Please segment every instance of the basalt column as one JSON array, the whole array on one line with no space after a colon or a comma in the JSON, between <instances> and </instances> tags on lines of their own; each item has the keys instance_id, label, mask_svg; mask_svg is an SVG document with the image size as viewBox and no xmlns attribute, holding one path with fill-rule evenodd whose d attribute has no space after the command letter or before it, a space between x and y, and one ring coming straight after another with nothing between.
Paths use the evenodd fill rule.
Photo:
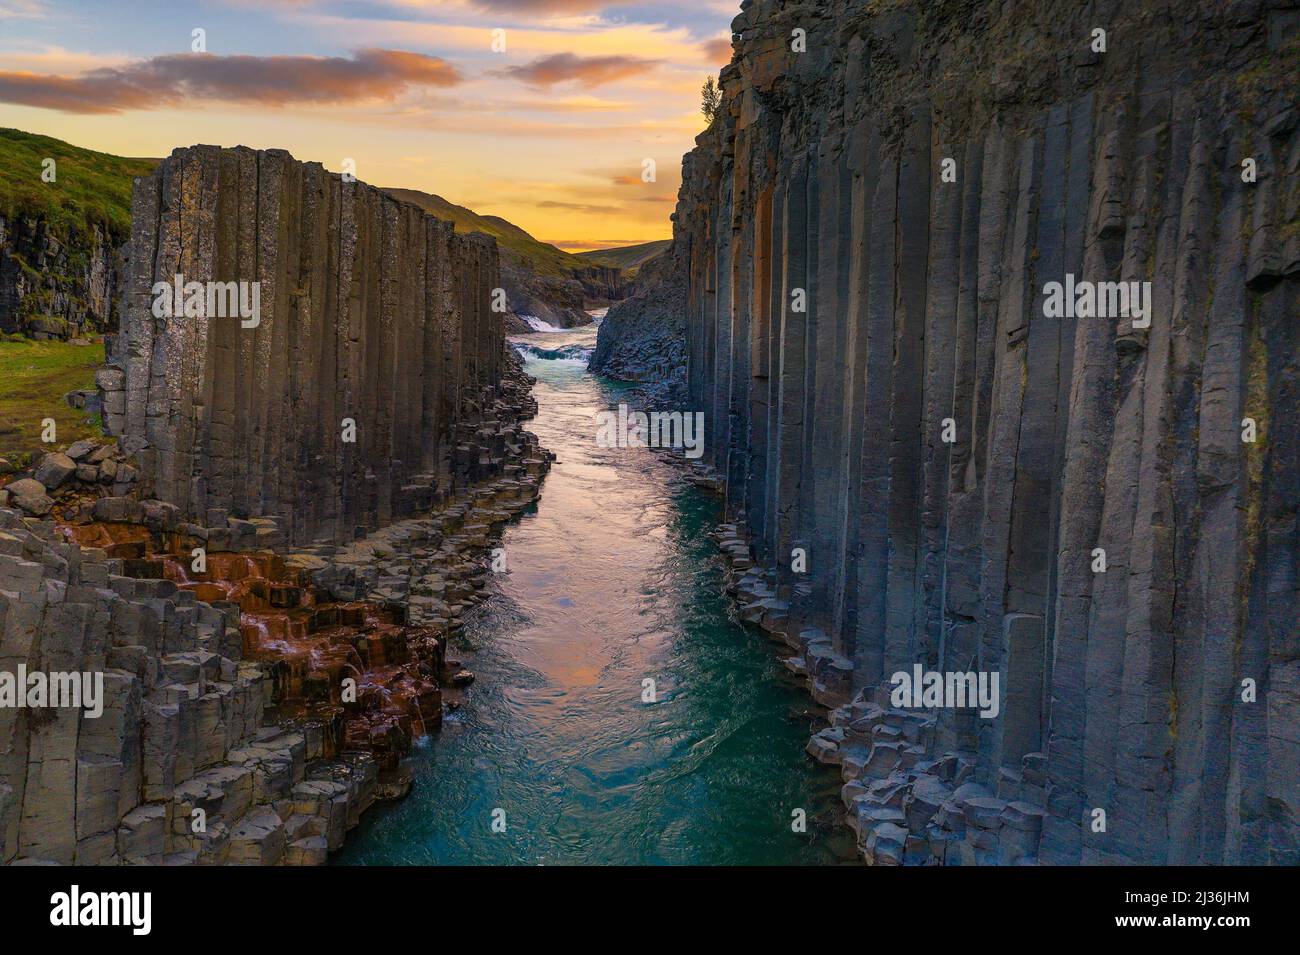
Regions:
<instances>
[{"instance_id":1,"label":"basalt column","mask_svg":"<svg viewBox=\"0 0 1300 955\"><path fill-rule=\"evenodd\" d=\"M293 541L351 539L448 490L455 474L451 437L458 422L473 421L485 388L495 386L501 370L502 322L490 305L499 282L496 244L482 235L457 236L450 225L369 186L294 160L287 152L197 147L178 150L135 186L122 333L109 361L123 371L122 396L106 395L106 426L142 461L144 489L201 524L213 510L244 518L277 517ZM183 295L160 303L160 289L179 284ZM243 298L244 313L224 307Z\"/></svg>"},{"instance_id":2,"label":"basalt column","mask_svg":"<svg viewBox=\"0 0 1300 955\"><path fill-rule=\"evenodd\" d=\"M1291 88L1300 60L1300 14L1291 3L883 3L753 0L733 23L733 61L721 71L722 106L685 163L673 238L688 273L689 392L706 414L706 466L726 485L727 535L749 541L745 617L787 637L821 700L839 708L816 754L842 766L865 857L883 862L1300 863L1300 539L1295 508L1300 497L1300 122ZM997 715L944 703L907 710L890 702L892 674L914 668L998 677ZM1119 308L1120 282L1146 311ZM1051 307L1051 286L1070 290L1067 308Z\"/></svg>"}]
</instances>

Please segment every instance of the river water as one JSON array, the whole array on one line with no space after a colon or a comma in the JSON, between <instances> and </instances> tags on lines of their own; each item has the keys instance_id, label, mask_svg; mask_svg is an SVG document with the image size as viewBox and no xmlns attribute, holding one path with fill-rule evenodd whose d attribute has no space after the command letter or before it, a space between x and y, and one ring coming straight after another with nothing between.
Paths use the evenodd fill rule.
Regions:
<instances>
[{"instance_id":1,"label":"river water","mask_svg":"<svg viewBox=\"0 0 1300 955\"><path fill-rule=\"evenodd\" d=\"M654 451L596 447L594 414L617 405L624 388L585 373L595 326L521 337L540 410L530 427L559 458L545 480L538 505L504 533L506 573L492 575L491 598L474 611L448 651L478 677L463 703L415 753L416 785L406 800L368 812L335 861L346 864L827 864L853 858L847 830L837 822L839 774L813 763L803 752L815 714L812 704L781 667L771 643L730 616L716 549L705 535L718 519L718 502L680 478L676 468ZM807 832L792 831L795 809L807 814ZM646 679L653 680L657 703L641 701Z\"/></svg>"}]
</instances>

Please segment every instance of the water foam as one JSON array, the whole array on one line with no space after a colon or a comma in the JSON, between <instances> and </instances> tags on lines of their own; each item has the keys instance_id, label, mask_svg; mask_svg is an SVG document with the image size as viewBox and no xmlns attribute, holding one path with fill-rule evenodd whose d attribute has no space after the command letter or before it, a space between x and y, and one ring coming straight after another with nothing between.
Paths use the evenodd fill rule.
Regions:
<instances>
[{"instance_id":1,"label":"water foam","mask_svg":"<svg viewBox=\"0 0 1300 955\"><path fill-rule=\"evenodd\" d=\"M551 333L565 331L564 329L553 325L537 317L528 315L521 315L520 318L524 321L536 332L546 332Z\"/></svg>"}]
</instances>

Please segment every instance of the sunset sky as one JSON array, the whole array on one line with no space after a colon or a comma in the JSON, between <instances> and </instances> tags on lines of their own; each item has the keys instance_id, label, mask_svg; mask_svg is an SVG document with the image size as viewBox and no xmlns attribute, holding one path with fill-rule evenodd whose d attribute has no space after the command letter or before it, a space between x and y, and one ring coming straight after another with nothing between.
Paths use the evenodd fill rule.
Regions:
<instances>
[{"instance_id":1,"label":"sunset sky","mask_svg":"<svg viewBox=\"0 0 1300 955\"><path fill-rule=\"evenodd\" d=\"M82 146L127 156L162 157L178 146L200 143L288 149L297 159L318 161L337 172L346 156L355 159L358 178L374 184L432 191L478 212L505 217L538 237L570 250L629 244L667 237L680 176L680 158L706 124L699 110L699 86L730 57L729 26L740 0L157 0L0 0L0 124L56 137ZM192 52L192 30L206 32L206 55ZM657 182L642 182L643 159L656 162ZM494 30L504 30L505 52L493 52Z\"/></svg>"}]
</instances>

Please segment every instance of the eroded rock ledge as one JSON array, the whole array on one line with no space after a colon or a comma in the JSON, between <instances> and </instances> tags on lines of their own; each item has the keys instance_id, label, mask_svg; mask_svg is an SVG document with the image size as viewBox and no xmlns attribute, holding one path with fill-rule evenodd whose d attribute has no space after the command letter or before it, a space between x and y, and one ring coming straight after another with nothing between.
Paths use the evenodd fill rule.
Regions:
<instances>
[{"instance_id":1,"label":"eroded rock ledge","mask_svg":"<svg viewBox=\"0 0 1300 955\"><path fill-rule=\"evenodd\" d=\"M744 612L783 635L835 718L812 749L842 767L864 857L876 862L1300 864L1300 529L1300 401L1296 318L1300 265L1300 130L1293 92L1300 14L1293 2L942 3L744 2L717 119L685 161L673 245L686 270L690 404L706 411L710 475L726 490L727 548L739 562ZM985 720L964 709L891 709L882 688L918 663L928 670L997 673L1004 691L999 716ZM1046 317L1045 283L1078 280L1151 282L1152 319ZM1095 28L1106 30L1106 52L1092 49Z\"/></svg>"}]
</instances>

